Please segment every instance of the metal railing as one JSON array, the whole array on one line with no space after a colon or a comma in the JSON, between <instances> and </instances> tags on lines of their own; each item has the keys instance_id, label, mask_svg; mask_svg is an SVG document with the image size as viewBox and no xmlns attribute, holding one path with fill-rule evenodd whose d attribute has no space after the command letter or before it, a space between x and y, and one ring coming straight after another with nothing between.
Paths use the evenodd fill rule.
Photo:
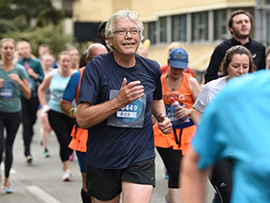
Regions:
<instances>
[{"instance_id":1,"label":"metal railing","mask_svg":"<svg viewBox=\"0 0 270 203\"><path fill-rule=\"evenodd\" d=\"M194 70L195 75L197 79L200 84L202 83L204 78L205 72L208 66L210 59L211 56L213 52L213 50L212 50L208 52L201 57L196 60L197 61L192 62L189 66L190 67Z\"/></svg>"},{"instance_id":2,"label":"metal railing","mask_svg":"<svg viewBox=\"0 0 270 203\"><path fill-rule=\"evenodd\" d=\"M193 69L199 71L205 71L207 67L210 60L210 58L213 52L213 50L212 50L208 52L201 57L199 58L195 61L188 65Z\"/></svg>"}]
</instances>

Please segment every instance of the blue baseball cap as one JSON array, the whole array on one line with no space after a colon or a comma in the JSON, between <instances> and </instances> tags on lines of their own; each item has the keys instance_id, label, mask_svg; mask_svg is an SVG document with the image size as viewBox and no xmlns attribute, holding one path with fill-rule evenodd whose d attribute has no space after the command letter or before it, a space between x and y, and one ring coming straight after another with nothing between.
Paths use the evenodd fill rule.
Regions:
<instances>
[{"instance_id":1,"label":"blue baseball cap","mask_svg":"<svg viewBox=\"0 0 270 203\"><path fill-rule=\"evenodd\" d=\"M169 61L170 65L172 68L187 69L188 67L188 54L184 49L180 48L176 48L172 50L169 55Z\"/></svg>"}]
</instances>

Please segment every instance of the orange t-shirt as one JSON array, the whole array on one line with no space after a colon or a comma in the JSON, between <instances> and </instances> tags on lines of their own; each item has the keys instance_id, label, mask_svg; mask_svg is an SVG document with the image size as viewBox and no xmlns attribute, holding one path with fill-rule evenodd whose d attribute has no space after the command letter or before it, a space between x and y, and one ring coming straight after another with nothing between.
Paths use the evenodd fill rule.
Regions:
<instances>
[{"instance_id":1,"label":"orange t-shirt","mask_svg":"<svg viewBox=\"0 0 270 203\"><path fill-rule=\"evenodd\" d=\"M173 131L169 134L163 134L158 128L158 124L156 124L153 128L154 132L155 146L157 147L168 148L172 147L175 150L181 150L184 155L190 147L191 142L194 135L196 131L196 126L194 125L191 126L186 128L171 130ZM164 100L165 105L172 104L171 97L173 97L181 104L185 104L186 108L192 108L193 105L195 101L193 101L192 92L189 85L188 80L189 77L193 77L189 74L185 73L183 73L183 77L180 85L178 89L172 91L168 88L166 80L167 78L167 74L161 76L162 92L163 102ZM180 132L181 134L181 139L180 136Z\"/></svg>"}]
</instances>

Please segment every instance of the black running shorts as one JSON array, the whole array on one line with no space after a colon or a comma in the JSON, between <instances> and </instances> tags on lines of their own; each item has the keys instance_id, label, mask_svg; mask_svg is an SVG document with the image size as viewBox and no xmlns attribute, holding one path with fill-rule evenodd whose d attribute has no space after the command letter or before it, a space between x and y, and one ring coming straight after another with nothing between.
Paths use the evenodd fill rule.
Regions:
<instances>
[{"instance_id":1,"label":"black running shorts","mask_svg":"<svg viewBox=\"0 0 270 203\"><path fill-rule=\"evenodd\" d=\"M155 158L151 158L137 163L135 163L126 168L122 169L105 169L95 168L87 165L87 179L88 195L90 195L101 201L107 201L111 200L121 193L122 189L121 185L122 181L139 184L151 185L155 186Z\"/></svg>"}]
</instances>

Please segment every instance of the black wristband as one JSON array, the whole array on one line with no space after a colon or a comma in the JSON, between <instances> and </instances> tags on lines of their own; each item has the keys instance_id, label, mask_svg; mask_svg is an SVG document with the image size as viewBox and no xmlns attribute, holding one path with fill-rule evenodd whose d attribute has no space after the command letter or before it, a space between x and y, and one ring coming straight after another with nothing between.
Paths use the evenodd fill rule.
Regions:
<instances>
[{"instance_id":1,"label":"black wristband","mask_svg":"<svg viewBox=\"0 0 270 203\"><path fill-rule=\"evenodd\" d=\"M162 113L158 115L157 119L160 123L160 116L164 116L164 117L168 118L168 115L164 113Z\"/></svg>"}]
</instances>

